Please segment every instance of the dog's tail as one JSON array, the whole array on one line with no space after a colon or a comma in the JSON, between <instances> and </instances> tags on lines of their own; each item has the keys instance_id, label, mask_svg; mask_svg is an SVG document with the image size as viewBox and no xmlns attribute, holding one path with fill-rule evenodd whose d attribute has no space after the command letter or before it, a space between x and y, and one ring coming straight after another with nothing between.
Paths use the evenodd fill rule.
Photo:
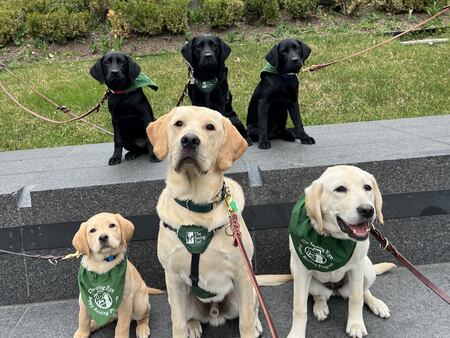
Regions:
<instances>
[{"instance_id":1,"label":"dog's tail","mask_svg":"<svg viewBox=\"0 0 450 338\"><path fill-rule=\"evenodd\" d=\"M147 288L147 293L150 295L159 295L164 294L164 291L159 289L148 287Z\"/></svg>"},{"instance_id":2,"label":"dog's tail","mask_svg":"<svg viewBox=\"0 0 450 338\"><path fill-rule=\"evenodd\" d=\"M272 275L269 274L265 275L257 275L256 278L260 286L277 286L292 280L293 278L291 274L286 274Z\"/></svg>"},{"instance_id":3,"label":"dog's tail","mask_svg":"<svg viewBox=\"0 0 450 338\"><path fill-rule=\"evenodd\" d=\"M376 275L380 275L392 269L397 266L393 263L389 263L385 262L384 263L380 263L376 264L373 265Z\"/></svg>"}]
</instances>

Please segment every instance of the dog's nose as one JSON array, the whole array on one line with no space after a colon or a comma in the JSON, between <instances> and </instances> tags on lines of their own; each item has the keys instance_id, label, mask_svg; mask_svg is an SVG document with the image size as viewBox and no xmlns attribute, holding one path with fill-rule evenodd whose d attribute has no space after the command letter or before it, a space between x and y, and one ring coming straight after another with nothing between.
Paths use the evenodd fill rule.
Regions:
<instances>
[{"instance_id":1,"label":"dog's nose","mask_svg":"<svg viewBox=\"0 0 450 338\"><path fill-rule=\"evenodd\" d=\"M118 73L119 75L119 70L117 69L111 69L111 74L117 75Z\"/></svg>"},{"instance_id":2,"label":"dog's nose","mask_svg":"<svg viewBox=\"0 0 450 338\"><path fill-rule=\"evenodd\" d=\"M204 56L207 58L211 58L213 54L210 52L205 52Z\"/></svg>"},{"instance_id":3,"label":"dog's nose","mask_svg":"<svg viewBox=\"0 0 450 338\"><path fill-rule=\"evenodd\" d=\"M296 57L292 57L291 60L291 61L295 62L299 61L299 57L295 56Z\"/></svg>"},{"instance_id":4,"label":"dog's nose","mask_svg":"<svg viewBox=\"0 0 450 338\"><path fill-rule=\"evenodd\" d=\"M371 218L374 214L374 209L372 206L368 205L362 205L358 207L357 208L357 212L363 217L367 218Z\"/></svg>"},{"instance_id":5,"label":"dog's nose","mask_svg":"<svg viewBox=\"0 0 450 338\"><path fill-rule=\"evenodd\" d=\"M187 134L181 138L181 143L184 148L190 149L194 149L200 144L200 140L196 135L192 134Z\"/></svg>"},{"instance_id":6,"label":"dog's nose","mask_svg":"<svg viewBox=\"0 0 450 338\"><path fill-rule=\"evenodd\" d=\"M109 237L109 236L105 234L100 236L99 237L99 241L103 243L107 241L108 241Z\"/></svg>"}]
</instances>

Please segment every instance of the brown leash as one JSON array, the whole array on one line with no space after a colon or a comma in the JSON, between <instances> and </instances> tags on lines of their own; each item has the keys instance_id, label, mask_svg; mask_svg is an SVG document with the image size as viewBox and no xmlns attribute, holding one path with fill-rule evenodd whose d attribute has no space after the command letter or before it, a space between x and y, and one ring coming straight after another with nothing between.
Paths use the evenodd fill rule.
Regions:
<instances>
[{"instance_id":1,"label":"brown leash","mask_svg":"<svg viewBox=\"0 0 450 338\"><path fill-rule=\"evenodd\" d=\"M36 259L46 260L53 265L56 265L58 261L73 258L77 258L81 256L81 253L77 252L65 255L65 256L42 255L35 255L16 252L0 249L0 253L18 256Z\"/></svg>"},{"instance_id":2,"label":"brown leash","mask_svg":"<svg viewBox=\"0 0 450 338\"><path fill-rule=\"evenodd\" d=\"M54 120L41 115L34 111L26 107L22 104L19 101L7 88L0 80L0 89L19 107L23 110L40 119L49 123L57 125L66 124L75 121L79 121L87 124L92 127L110 135L114 134L107 130L84 119L84 118L94 112L98 112L106 100L108 96L108 91L106 91L101 98L96 104L96 105L86 112L79 116L78 116L71 112L70 108L63 105L59 105L46 96L41 93L32 86L19 77L6 67L6 65L0 62L0 70L5 70L10 74L19 82L23 84L42 98L50 104L54 106L58 110L63 112L73 118L67 120L61 121Z\"/></svg>"},{"instance_id":3,"label":"brown leash","mask_svg":"<svg viewBox=\"0 0 450 338\"><path fill-rule=\"evenodd\" d=\"M193 73L194 72L193 68L189 62L185 60L186 65L187 63L188 69L188 79L185 85L182 93L176 105L176 107L179 107L183 102L185 97L188 96L188 88L189 84L191 84L194 78Z\"/></svg>"},{"instance_id":4,"label":"brown leash","mask_svg":"<svg viewBox=\"0 0 450 338\"><path fill-rule=\"evenodd\" d=\"M424 284L448 304L450 305L450 296L448 295L441 289L433 283L419 271L418 271L416 267L399 252L395 246L390 243L386 237L372 224L370 231L373 236L380 242L380 247L385 250L392 254L398 261L412 273Z\"/></svg>"},{"instance_id":5,"label":"brown leash","mask_svg":"<svg viewBox=\"0 0 450 338\"><path fill-rule=\"evenodd\" d=\"M314 65L312 65L309 67L302 69L301 72L313 72L327 67L347 60L365 53L389 43L394 40L399 38L404 35L420 27L439 16L445 13L450 9L450 5L447 5L439 12L425 20L415 25L409 29L405 31L371 47L355 53L348 56L331 62Z\"/></svg>"},{"instance_id":6,"label":"brown leash","mask_svg":"<svg viewBox=\"0 0 450 338\"><path fill-rule=\"evenodd\" d=\"M227 209L229 214L230 224L231 229L234 242L233 243L234 246L239 248L243 258L250 278L257 295L260 304L269 327L269 329L273 338L278 338L277 332L261 292L257 281L250 261L243 245L241 236L240 225L238 221L238 217L235 211L236 210L235 203L228 189L225 195L225 201L227 205Z\"/></svg>"}]
</instances>

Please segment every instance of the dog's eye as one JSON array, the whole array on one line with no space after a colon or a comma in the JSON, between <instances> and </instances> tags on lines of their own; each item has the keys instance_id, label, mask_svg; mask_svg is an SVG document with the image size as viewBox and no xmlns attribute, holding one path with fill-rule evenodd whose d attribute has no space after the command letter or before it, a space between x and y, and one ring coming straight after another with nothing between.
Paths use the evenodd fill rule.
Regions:
<instances>
[{"instance_id":1,"label":"dog's eye","mask_svg":"<svg viewBox=\"0 0 450 338\"><path fill-rule=\"evenodd\" d=\"M91 228L90 233L92 233L96 232L96 229L95 228Z\"/></svg>"},{"instance_id":2,"label":"dog's eye","mask_svg":"<svg viewBox=\"0 0 450 338\"><path fill-rule=\"evenodd\" d=\"M114 228L116 225L112 223L108 226L111 228Z\"/></svg>"},{"instance_id":3,"label":"dog's eye","mask_svg":"<svg viewBox=\"0 0 450 338\"><path fill-rule=\"evenodd\" d=\"M372 189L373 188L369 185L364 185L364 189L367 191L371 191Z\"/></svg>"},{"instance_id":4,"label":"dog's eye","mask_svg":"<svg viewBox=\"0 0 450 338\"><path fill-rule=\"evenodd\" d=\"M174 125L178 127L179 127L183 126L183 122L181 120L177 120L179 121L176 121Z\"/></svg>"},{"instance_id":5,"label":"dog's eye","mask_svg":"<svg viewBox=\"0 0 450 338\"><path fill-rule=\"evenodd\" d=\"M347 192L347 189L343 186L338 186L334 191L336 192L343 193Z\"/></svg>"},{"instance_id":6,"label":"dog's eye","mask_svg":"<svg viewBox=\"0 0 450 338\"><path fill-rule=\"evenodd\" d=\"M215 130L215 128L213 124L208 124L206 127L207 130L211 131Z\"/></svg>"}]
</instances>

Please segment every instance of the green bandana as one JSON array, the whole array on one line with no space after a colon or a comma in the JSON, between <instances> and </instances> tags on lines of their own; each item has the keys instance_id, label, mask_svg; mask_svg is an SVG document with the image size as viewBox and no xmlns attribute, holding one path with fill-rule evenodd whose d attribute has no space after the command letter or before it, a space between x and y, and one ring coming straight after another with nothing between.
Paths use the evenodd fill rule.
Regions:
<instances>
[{"instance_id":1,"label":"green bandana","mask_svg":"<svg viewBox=\"0 0 450 338\"><path fill-rule=\"evenodd\" d=\"M264 72L265 73L269 73L277 75L282 77L285 79L292 79L296 77L297 77L297 75L296 73L282 74L272 65L270 63L266 63L262 69L261 72L261 79Z\"/></svg>"},{"instance_id":2,"label":"green bandana","mask_svg":"<svg viewBox=\"0 0 450 338\"><path fill-rule=\"evenodd\" d=\"M218 83L218 79L215 76L215 78L205 81L203 81L196 79L194 81L197 87L204 93L208 94L212 92L214 90Z\"/></svg>"},{"instance_id":3,"label":"green bandana","mask_svg":"<svg viewBox=\"0 0 450 338\"><path fill-rule=\"evenodd\" d=\"M142 73L141 72L135 80L134 80L130 86L126 91L129 92L135 90L139 88L148 86L149 87L155 91L159 90L158 89L158 85L150 78L146 75Z\"/></svg>"},{"instance_id":4,"label":"green bandana","mask_svg":"<svg viewBox=\"0 0 450 338\"><path fill-rule=\"evenodd\" d=\"M289 225L289 233L298 256L301 260L305 267L309 270L324 272L334 271L340 268L346 264L352 255L357 242L350 240L345 240L328 237L318 234L311 224L306 212L305 205L305 197L303 194L293 208Z\"/></svg>"},{"instance_id":5,"label":"green bandana","mask_svg":"<svg viewBox=\"0 0 450 338\"><path fill-rule=\"evenodd\" d=\"M117 310L120 305L124 291L127 262L127 258L125 257L117 266L104 274L99 274L89 271L81 265L78 274L78 283L82 300L86 307L90 316L99 326L103 325L109 321L111 317Z\"/></svg>"}]
</instances>

